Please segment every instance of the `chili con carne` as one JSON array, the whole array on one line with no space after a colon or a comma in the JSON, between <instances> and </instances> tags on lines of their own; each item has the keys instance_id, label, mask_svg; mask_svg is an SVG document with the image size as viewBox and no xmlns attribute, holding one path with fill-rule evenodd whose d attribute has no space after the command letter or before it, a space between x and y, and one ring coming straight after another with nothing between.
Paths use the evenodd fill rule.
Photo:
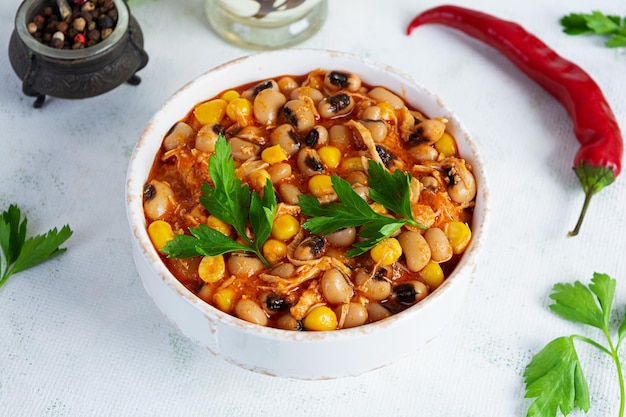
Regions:
<instances>
[{"instance_id":1,"label":"chili con carne","mask_svg":"<svg viewBox=\"0 0 626 417\"><path fill-rule=\"evenodd\" d=\"M556 98L565 108L573 122L575 134L581 145L574 159L574 171L579 179L585 194L584 204L575 228L567 236L575 236L579 231L592 196L614 181L620 172L623 152L623 141L619 126L611 109L599 86L582 68L559 55L542 41L515 22L507 21L482 12L455 6L445 5L426 10L415 17L407 27L407 36L417 27L426 24L441 24L458 30L498 50L524 73Z\"/></svg>"}]
</instances>

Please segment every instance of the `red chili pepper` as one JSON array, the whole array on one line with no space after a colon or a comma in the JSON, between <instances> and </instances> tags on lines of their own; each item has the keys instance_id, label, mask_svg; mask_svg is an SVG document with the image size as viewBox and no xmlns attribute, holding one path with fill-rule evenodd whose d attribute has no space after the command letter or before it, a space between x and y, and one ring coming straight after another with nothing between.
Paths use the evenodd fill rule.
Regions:
<instances>
[{"instance_id":1,"label":"red chili pepper","mask_svg":"<svg viewBox=\"0 0 626 417\"><path fill-rule=\"evenodd\" d=\"M411 33L415 28L424 24L441 24L451 27L487 44L499 51L523 72L557 99L565 108L573 121L575 134L581 146L574 158L574 170L579 179L585 194L585 201L576 226L568 235L573 236L578 233L592 196L614 181L620 172L624 145L619 126L613 113L599 86L582 68L560 56L535 36L516 23L500 19L492 15L461 7L445 5L426 10L415 17L407 28L407 34Z\"/></svg>"}]
</instances>

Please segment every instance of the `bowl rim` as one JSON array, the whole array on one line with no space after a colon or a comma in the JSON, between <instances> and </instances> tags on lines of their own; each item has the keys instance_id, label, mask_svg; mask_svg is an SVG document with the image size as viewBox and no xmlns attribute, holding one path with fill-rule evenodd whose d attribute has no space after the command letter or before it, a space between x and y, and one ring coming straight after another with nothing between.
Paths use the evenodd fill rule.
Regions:
<instances>
[{"instance_id":1,"label":"bowl rim","mask_svg":"<svg viewBox=\"0 0 626 417\"><path fill-rule=\"evenodd\" d=\"M325 49L292 48L287 50L265 51L239 57L212 68L185 84L172 95L157 109L141 134L131 156L126 179L126 203L127 215L133 238L133 242L150 265L151 270L189 304L200 310L205 317L211 317L227 326L233 326L245 333L261 337L281 340L318 343L363 336L397 324L408 319L444 298L448 288L455 286L460 279L467 279L471 282L477 259L484 243L489 217L489 187L483 160L476 144L454 112L444 105L441 99L426 88L415 82L412 77L394 68L374 60L351 53ZM145 172L137 166L148 157L143 150L147 141L158 139L162 140L166 132L156 132L153 127L156 121L179 101L185 99L185 93L207 78L218 75L234 66L254 64L256 60L283 55L287 56L299 53L338 57L379 71L388 72L422 94L430 95L438 106L450 116L455 128L462 132L466 143L471 152L473 172L479 184L472 222L472 240L454 270L444 282L424 299L410 308L379 321L352 328L321 332L301 332L261 326L243 320L222 311L199 298L178 281L161 260L148 237L141 196L144 178L138 178L138 173ZM193 103L186 110L187 114L197 103ZM150 161L154 161L154 155L150 155ZM414 103L409 103L419 109Z\"/></svg>"}]
</instances>

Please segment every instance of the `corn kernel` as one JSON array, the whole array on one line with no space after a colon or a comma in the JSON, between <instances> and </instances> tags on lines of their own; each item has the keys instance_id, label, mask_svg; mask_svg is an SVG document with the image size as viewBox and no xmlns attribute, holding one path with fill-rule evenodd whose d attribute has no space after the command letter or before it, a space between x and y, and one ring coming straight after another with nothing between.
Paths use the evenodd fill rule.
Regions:
<instances>
[{"instance_id":1,"label":"corn kernel","mask_svg":"<svg viewBox=\"0 0 626 417\"><path fill-rule=\"evenodd\" d=\"M229 313L233 309L235 298L235 293L232 289L228 288L222 288L218 290L213 296L213 300L217 308L225 312Z\"/></svg>"},{"instance_id":2,"label":"corn kernel","mask_svg":"<svg viewBox=\"0 0 626 417\"><path fill-rule=\"evenodd\" d=\"M288 249L286 244L279 240L273 239L269 239L263 244L262 249L263 255L267 261L271 264L273 264L284 258L287 254Z\"/></svg>"},{"instance_id":3,"label":"corn kernel","mask_svg":"<svg viewBox=\"0 0 626 417\"><path fill-rule=\"evenodd\" d=\"M394 107L390 104L386 102L382 102L377 104L377 105L381 110L381 120L385 120L387 121L394 120L396 117L395 111Z\"/></svg>"},{"instance_id":4,"label":"corn kernel","mask_svg":"<svg viewBox=\"0 0 626 417\"><path fill-rule=\"evenodd\" d=\"M370 256L374 262L383 266L387 266L392 264L398 260L402 254L402 249L400 244L398 240L394 238L388 238L375 245L370 251Z\"/></svg>"},{"instance_id":5,"label":"corn kernel","mask_svg":"<svg viewBox=\"0 0 626 417\"><path fill-rule=\"evenodd\" d=\"M434 144L435 149L441 154L447 157L455 156L457 153L456 143L454 138L448 133L444 132L443 136Z\"/></svg>"},{"instance_id":6,"label":"corn kernel","mask_svg":"<svg viewBox=\"0 0 626 417\"><path fill-rule=\"evenodd\" d=\"M375 202L369 204L373 211L379 214L387 214L388 212L388 211L382 204Z\"/></svg>"},{"instance_id":7,"label":"corn kernel","mask_svg":"<svg viewBox=\"0 0 626 417\"><path fill-rule=\"evenodd\" d=\"M148 227L148 233L151 240L156 249L160 251L166 245L168 241L174 239L174 233L170 224L162 220L156 220L151 223Z\"/></svg>"},{"instance_id":8,"label":"corn kernel","mask_svg":"<svg viewBox=\"0 0 626 417\"><path fill-rule=\"evenodd\" d=\"M226 115L233 121L237 122L241 126L246 126L250 124L252 120L252 104L249 100L240 97L232 100L227 104L226 109Z\"/></svg>"},{"instance_id":9,"label":"corn kernel","mask_svg":"<svg viewBox=\"0 0 626 417\"><path fill-rule=\"evenodd\" d=\"M271 235L276 239L285 241L291 239L297 234L300 229L300 224L298 220L293 216L288 214L284 214L276 217L273 222L272 227Z\"/></svg>"},{"instance_id":10,"label":"corn kernel","mask_svg":"<svg viewBox=\"0 0 626 417\"><path fill-rule=\"evenodd\" d=\"M363 161L361 157L352 157L344 159L341 163L341 170L345 172L362 171L364 171Z\"/></svg>"},{"instance_id":11,"label":"corn kernel","mask_svg":"<svg viewBox=\"0 0 626 417\"><path fill-rule=\"evenodd\" d=\"M226 113L227 101L220 99L215 99L198 105L194 110L194 116L201 124L206 125L216 123L220 123L224 117Z\"/></svg>"},{"instance_id":12,"label":"corn kernel","mask_svg":"<svg viewBox=\"0 0 626 417\"><path fill-rule=\"evenodd\" d=\"M329 331L337 329L337 317L333 310L326 306L322 305L314 308L303 320L303 325L306 330L321 331Z\"/></svg>"},{"instance_id":13,"label":"corn kernel","mask_svg":"<svg viewBox=\"0 0 626 417\"><path fill-rule=\"evenodd\" d=\"M226 269L223 255L219 255L217 256L205 256L202 258L198 267L198 273L201 279L205 282L210 283L214 283L222 279L225 275Z\"/></svg>"},{"instance_id":14,"label":"corn kernel","mask_svg":"<svg viewBox=\"0 0 626 417\"><path fill-rule=\"evenodd\" d=\"M319 198L325 196L329 195L334 194L334 191L331 178L329 175L320 174L312 176L309 180L308 185L310 191L314 196Z\"/></svg>"},{"instance_id":15,"label":"corn kernel","mask_svg":"<svg viewBox=\"0 0 626 417\"><path fill-rule=\"evenodd\" d=\"M444 228L444 231L449 240L453 250L453 254L460 254L464 252L471 239L471 231L468 225L465 223L457 221L453 221L446 224Z\"/></svg>"},{"instance_id":16,"label":"corn kernel","mask_svg":"<svg viewBox=\"0 0 626 417\"><path fill-rule=\"evenodd\" d=\"M228 90L222 94L221 99L225 100L226 102L230 102L240 97L240 95L237 91L233 90Z\"/></svg>"},{"instance_id":17,"label":"corn kernel","mask_svg":"<svg viewBox=\"0 0 626 417\"><path fill-rule=\"evenodd\" d=\"M258 169L260 170L255 171L248 175L248 182L250 186L254 189L258 191L263 190L268 180L271 181L271 177L267 170L263 169Z\"/></svg>"},{"instance_id":18,"label":"corn kernel","mask_svg":"<svg viewBox=\"0 0 626 417\"><path fill-rule=\"evenodd\" d=\"M341 161L341 151L337 147L333 146L324 146L317 150L321 160L327 167L332 168L337 168Z\"/></svg>"},{"instance_id":19,"label":"corn kernel","mask_svg":"<svg viewBox=\"0 0 626 417\"><path fill-rule=\"evenodd\" d=\"M207 219L207 226L211 227L211 228L216 230L229 237L232 232L232 226L213 215L210 215Z\"/></svg>"},{"instance_id":20,"label":"corn kernel","mask_svg":"<svg viewBox=\"0 0 626 417\"><path fill-rule=\"evenodd\" d=\"M278 145L274 145L263 150L261 154L261 159L265 162L271 165L279 163L284 161L288 159L288 155L282 146Z\"/></svg>"},{"instance_id":21,"label":"corn kernel","mask_svg":"<svg viewBox=\"0 0 626 417\"><path fill-rule=\"evenodd\" d=\"M442 284L444 280L444 273L441 267L438 263L433 262L429 262L422 270L420 273L422 281L427 285L432 291Z\"/></svg>"}]
</instances>

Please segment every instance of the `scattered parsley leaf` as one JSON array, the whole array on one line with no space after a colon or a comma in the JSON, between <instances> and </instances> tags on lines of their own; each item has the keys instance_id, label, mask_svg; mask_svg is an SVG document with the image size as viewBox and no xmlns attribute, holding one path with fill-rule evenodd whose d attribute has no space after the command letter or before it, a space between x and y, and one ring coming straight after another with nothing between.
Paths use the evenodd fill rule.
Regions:
<instances>
[{"instance_id":1,"label":"scattered parsley leaf","mask_svg":"<svg viewBox=\"0 0 626 417\"><path fill-rule=\"evenodd\" d=\"M527 417L555 417L559 410L565 417L577 407L587 413L590 406L588 387L575 349L574 340L583 341L597 348L608 355L613 359L618 375L620 398L619 417L624 415L625 398L624 381L618 351L622 341L626 336L626 320L623 320L617 331L619 340L614 344L609 331L611 308L615 292L616 281L605 274L595 273L588 287L577 281L573 284L555 284L550 298L555 302L549 306L552 311L566 320L595 327L603 331L607 341L607 347L585 336L575 334L568 337L560 337L547 344L541 351L534 356L524 371L526 390L525 398L535 398L528 410Z\"/></svg>"},{"instance_id":2,"label":"scattered parsley leaf","mask_svg":"<svg viewBox=\"0 0 626 417\"><path fill-rule=\"evenodd\" d=\"M195 228L188 228L191 235L181 234L176 234L173 240L170 240L162 250L169 258L187 258L195 256L215 256L234 251L244 251L253 252L268 267L269 263L262 254L261 247L270 235L272 225L276 212L276 199L272 183L268 180L264 189L263 198L255 191L251 192L249 186L241 181L236 175L234 161L231 155L231 148L224 136L220 135L216 143L215 152L209 159L209 174L213 184L204 183L202 187L202 195L199 200L208 211L219 219L232 226L246 244L238 243L220 232L202 224ZM248 237L246 229L249 222L255 238Z\"/></svg>"},{"instance_id":3,"label":"scattered parsley leaf","mask_svg":"<svg viewBox=\"0 0 626 417\"><path fill-rule=\"evenodd\" d=\"M605 44L608 47L619 47L626 46L626 19L622 19L620 16L612 15L606 15L599 11L593 11L589 14L581 13L572 13L561 18L560 22L565 33L571 35L581 35L596 34L610 37Z\"/></svg>"},{"instance_id":4,"label":"scattered parsley leaf","mask_svg":"<svg viewBox=\"0 0 626 417\"><path fill-rule=\"evenodd\" d=\"M536 398L529 408L527 416L541 417L556 416L558 408L565 417L573 408L578 407L587 412L590 404L588 388L572 339L568 337L559 337L548 344L535 356L527 367L524 374L526 386L526 393L525 398Z\"/></svg>"},{"instance_id":5,"label":"scattered parsley leaf","mask_svg":"<svg viewBox=\"0 0 626 417\"><path fill-rule=\"evenodd\" d=\"M6 282L11 275L18 273L43 262L66 251L66 248L59 248L73 233L67 224L59 230L55 227L44 234L34 236L26 239L27 225L27 218L23 217L19 208L15 205L10 205L8 209L0 214L0 244L4 261L0 263L0 287Z\"/></svg>"},{"instance_id":6,"label":"scattered parsley leaf","mask_svg":"<svg viewBox=\"0 0 626 417\"><path fill-rule=\"evenodd\" d=\"M348 182L337 176L331 176L332 186L340 200L323 206L315 196L300 195L299 204L303 213L310 217L302 226L312 233L326 235L344 228L360 226L359 237L363 238L345 255L349 257L357 256L366 252L380 242L390 236L404 225L409 225L426 228L415 220L412 214L410 203L410 187L411 175L398 170L391 174L375 161L369 161L369 174L370 198L402 217L396 218L383 215L375 212L365 200L354 191Z\"/></svg>"}]
</instances>

